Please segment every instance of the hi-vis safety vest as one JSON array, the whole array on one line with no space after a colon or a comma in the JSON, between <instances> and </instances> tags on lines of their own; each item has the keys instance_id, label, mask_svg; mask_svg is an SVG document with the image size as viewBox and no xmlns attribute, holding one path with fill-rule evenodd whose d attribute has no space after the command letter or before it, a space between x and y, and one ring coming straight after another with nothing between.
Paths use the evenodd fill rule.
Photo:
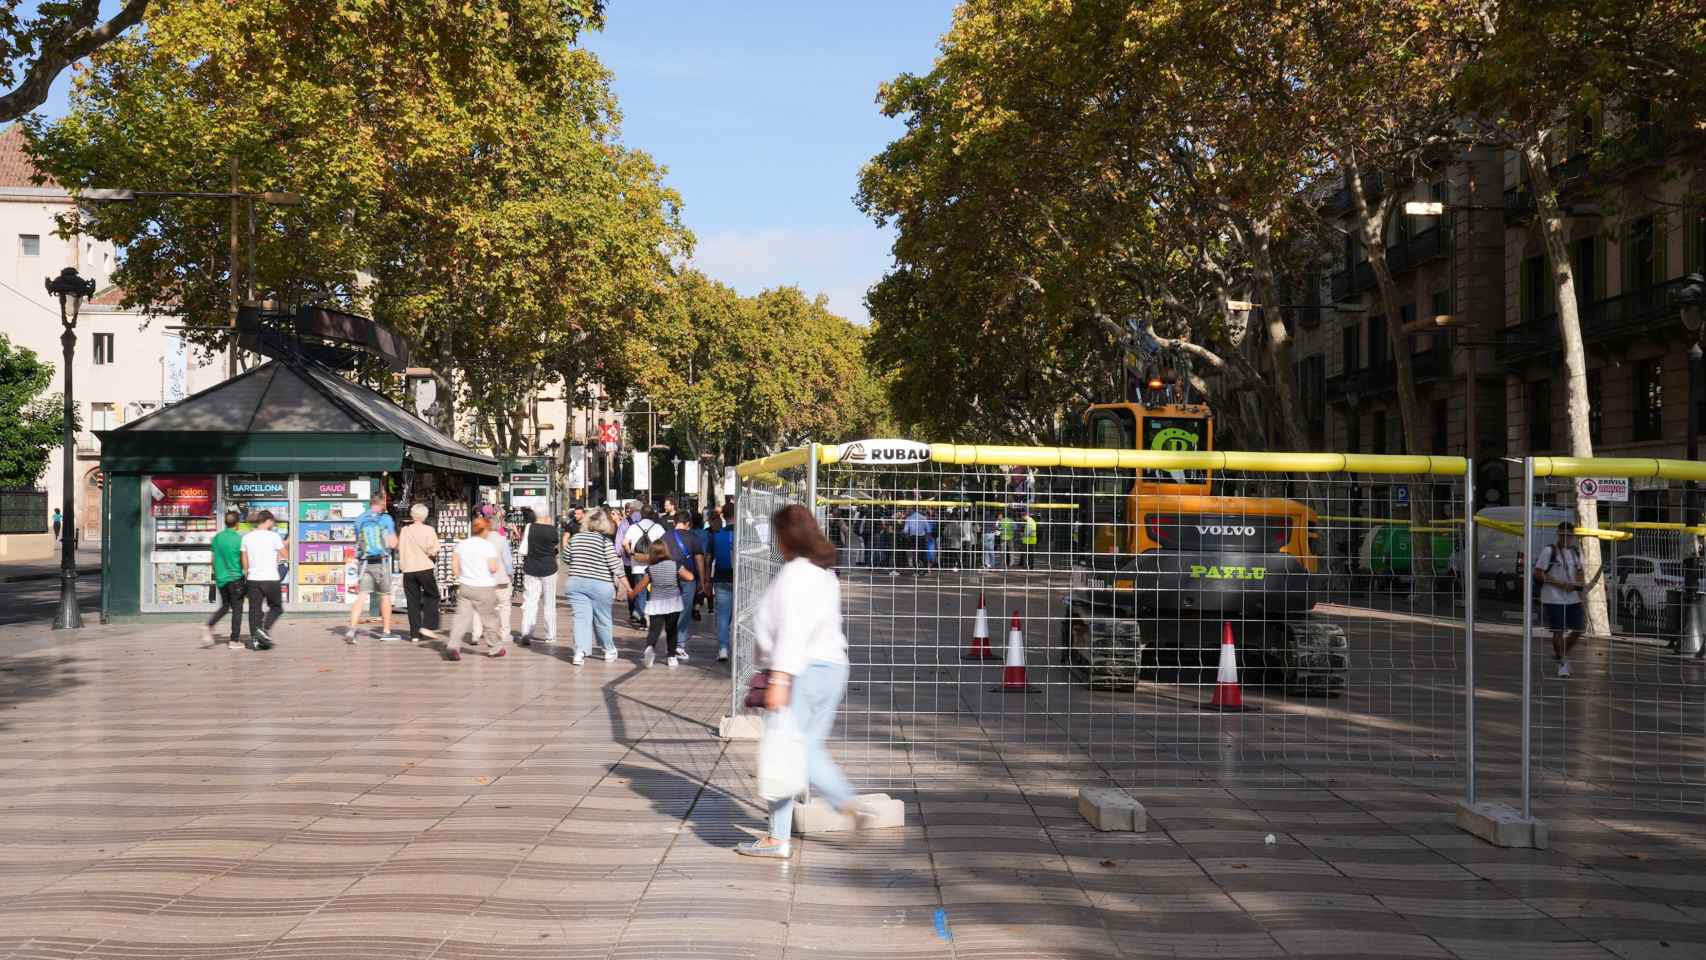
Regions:
<instances>
[{"instance_id":1,"label":"hi-vis safety vest","mask_svg":"<svg viewBox=\"0 0 1706 960\"><path fill-rule=\"evenodd\" d=\"M1038 527L1035 518L1026 516L1024 533L1022 539L1022 543L1026 545L1035 545L1037 542L1037 537Z\"/></svg>"},{"instance_id":2,"label":"hi-vis safety vest","mask_svg":"<svg viewBox=\"0 0 1706 960\"><path fill-rule=\"evenodd\" d=\"M999 527L999 533L1000 539L1004 542L1010 542L1014 539L1015 533L1015 526L1013 520L1009 517L1004 517L1000 520Z\"/></svg>"}]
</instances>

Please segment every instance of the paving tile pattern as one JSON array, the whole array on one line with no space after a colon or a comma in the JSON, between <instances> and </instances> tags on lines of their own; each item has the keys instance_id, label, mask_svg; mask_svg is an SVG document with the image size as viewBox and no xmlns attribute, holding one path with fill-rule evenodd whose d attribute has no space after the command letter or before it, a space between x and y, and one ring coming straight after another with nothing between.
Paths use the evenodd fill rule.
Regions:
<instances>
[{"instance_id":1,"label":"paving tile pattern","mask_svg":"<svg viewBox=\"0 0 1706 960\"><path fill-rule=\"evenodd\" d=\"M517 649L508 658L447 664L426 648L368 642L347 649L328 620L285 619L271 654L200 648L191 625L95 626L78 637L44 644L39 628L0 627L0 957L218 960L672 958L857 958L1001 960L1005 958L1296 957L1454 958L1706 957L1706 824L1690 814L1573 811L1553 821L1551 851L1500 851L1455 830L1450 817L1455 796L1435 783L1385 783L1347 776L1331 788L1271 790L1220 785L1146 787L1151 833L1097 834L1076 813L1075 788L1094 777L1067 763L1056 774L883 784L909 807L905 829L802 841L790 863L738 859L728 848L764 829L752 782L753 747L715 739L731 688L727 672L698 659L676 670L637 668L638 636L623 630L624 661L573 668L565 650Z\"/></svg>"}]
</instances>

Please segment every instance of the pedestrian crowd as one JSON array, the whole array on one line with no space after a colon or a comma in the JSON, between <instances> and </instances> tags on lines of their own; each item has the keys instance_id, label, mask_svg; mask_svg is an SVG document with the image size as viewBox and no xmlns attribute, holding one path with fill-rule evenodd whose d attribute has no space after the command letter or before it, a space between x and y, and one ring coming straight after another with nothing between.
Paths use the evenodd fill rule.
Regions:
<instances>
[{"instance_id":1,"label":"pedestrian crowd","mask_svg":"<svg viewBox=\"0 0 1706 960\"><path fill-rule=\"evenodd\" d=\"M450 570L456 596L448 628L443 627L437 564L443 547L424 503L411 505L408 522L399 529L381 492L355 521L356 567L344 642L356 644L372 597L378 601L381 642L406 639L393 631L392 553L406 606L409 643L437 642L446 661L460 661L464 652L479 651L492 658L506 657L510 644L555 646L559 641L556 598L559 584L572 612L573 665L583 666L596 642L605 663L617 660L612 607L625 602L631 626L648 631L642 660L648 668L661 661L671 668L689 660L694 624L710 614L718 662L730 659L734 561L733 500L708 515L664 501L661 509L630 500L622 508L576 507L560 521L524 508L514 525L491 505L484 505L471 522L469 535L450 545ZM252 530L240 531L237 512L224 515L224 530L212 539L215 584L221 605L203 627L204 643L215 643L214 628L229 614L231 622L229 646L263 650L272 648L271 630L283 611L282 581L288 565L285 543L268 510L251 517ZM512 631L513 588L519 578L520 629ZM240 638L244 605L248 605L249 639Z\"/></svg>"},{"instance_id":2,"label":"pedestrian crowd","mask_svg":"<svg viewBox=\"0 0 1706 960\"><path fill-rule=\"evenodd\" d=\"M1029 507L1019 506L1003 510L958 507L944 508L920 504L886 513L874 507L858 507L843 515L839 525L844 545L850 547L856 566L886 569L893 578L908 570L920 577L933 570L1032 568L1039 543L1039 522Z\"/></svg>"}]
</instances>

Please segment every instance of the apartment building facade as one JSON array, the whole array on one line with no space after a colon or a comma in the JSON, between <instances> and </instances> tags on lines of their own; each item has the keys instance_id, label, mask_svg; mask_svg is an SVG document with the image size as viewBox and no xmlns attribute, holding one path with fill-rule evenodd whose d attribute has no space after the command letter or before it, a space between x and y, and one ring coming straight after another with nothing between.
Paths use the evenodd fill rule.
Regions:
<instances>
[{"instance_id":1,"label":"apartment building facade","mask_svg":"<svg viewBox=\"0 0 1706 960\"><path fill-rule=\"evenodd\" d=\"M1348 182L1326 195L1321 211L1344 237L1332 269L1305 283L1304 297L1314 296L1314 304L1295 311L1297 380L1312 447L1368 453L1404 453L1392 331L1400 331L1397 348L1407 350L1416 386L1422 445L1427 451L1471 456L1490 465L1504 452L1506 383L1492 348L1505 322L1504 224L1496 210L1504 191L1504 163L1498 151L1476 148L1440 160L1435 177L1397 185L1397 200L1386 233L1386 257L1398 295L1397 311L1389 316L1357 230ZM1480 503L1497 502L1506 494L1502 468L1481 475ZM1417 217L1402 212L1406 200L1444 203L1444 215ZM1367 186L1381 191L1386 186L1371 178ZM1402 333L1423 325L1425 332Z\"/></svg>"},{"instance_id":2,"label":"apartment building facade","mask_svg":"<svg viewBox=\"0 0 1706 960\"><path fill-rule=\"evenodd\" d=\"M93 431L113 428L223 380L223 364L198 361L193 348L165 321L119 307L123 294L109 283L118 258L113 245L81 236L58 237L56 217L70 211L74 202L66 190L53 182L35 183L36 169L23 148L23 132L15 126L0 133L0 329L15 347L27 347L55 368L52 392L60 391L63 380L59 301L45 292L44 281L69 265L98 284L96 297L83 305L78 322L73 374L74 396L82 425L75 444L76 519L84 540L98 540L100 533L99 441ZM48 491L48 510L62 507L62 455L56 447L40 484ZM4 550L13 559L52 551L50 538L12 538Z\"/></svg>"}]
</instances>

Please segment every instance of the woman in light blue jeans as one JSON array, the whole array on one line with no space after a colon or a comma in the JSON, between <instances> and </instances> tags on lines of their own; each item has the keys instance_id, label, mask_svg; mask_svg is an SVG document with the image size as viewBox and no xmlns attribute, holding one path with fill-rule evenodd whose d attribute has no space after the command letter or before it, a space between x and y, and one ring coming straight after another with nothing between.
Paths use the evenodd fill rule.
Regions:
<instances>
[{"instance_id":1,"label":"woman in light blue jeans","mask_svg":"<svg viewBox=\"0 0 1706 960\"><path fill-rule=\"evenodd\" d=\"M565 590L573 612L575 654L572 662L578 667L584 664L595 634L604 652L605 662L616 660L616 648L613 636L612 605L618 598L626 598L627 584L623 569L612 548L613 522L600 510L589 515L583 529L571 537L562 558L568 564L569 574Z\"/></svg>"},{"instance_id":2,"label":"woman in light blue jeans","mask_svg":"<svg viewBox=\"0 0 1706 960\"><path fill-rule=\"evenodd\" d=\"M823 745L831 730L848 681L849 667L845 635L842 629L839 583L833 571L836 549L823 535L810 511L797 503L784 508L772 517L772 538L785 562L755 608L755 651L769 673L764 705L767 710L790 710L805 744L807 784L837 811L857 818L861 814L852 788ZM747 856L783 859L790 857L794 799L785 798L769 802L769 831L766 837L738 845L735 852Z\"/></svg>"}]
</instances>

